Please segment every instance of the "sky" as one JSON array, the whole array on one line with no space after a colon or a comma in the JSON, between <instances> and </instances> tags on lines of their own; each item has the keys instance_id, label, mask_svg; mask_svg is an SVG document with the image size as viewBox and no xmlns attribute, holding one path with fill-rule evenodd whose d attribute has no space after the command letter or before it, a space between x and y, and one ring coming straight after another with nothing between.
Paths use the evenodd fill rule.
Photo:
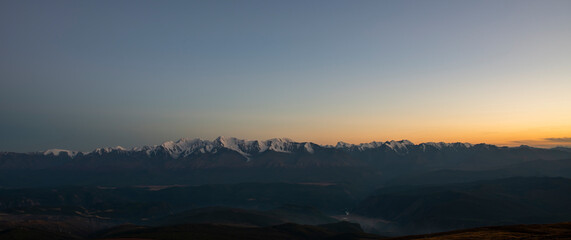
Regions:
<instances>
[{"instance_id":1,"label":"sky","mask_svg":"<svg viewBox=\"0 0 571 240\"><path fill-rule=\"evenodd\" d=\"M57 148L87 151L100 147L120 145L126 147L160 144L165 141L186 138L212 139L221 136L263 140L278 137L321 144L334 144L339 141L354 143L407 139L415 143L436 141L486 143L508 146L530 145L540 147L571 146L571 1L494 0L490 1L340 1L330 0L276 1L272 0L248 1L20 1L0 0L0 151L28 152Z\"/></svg>"}]
</instances>

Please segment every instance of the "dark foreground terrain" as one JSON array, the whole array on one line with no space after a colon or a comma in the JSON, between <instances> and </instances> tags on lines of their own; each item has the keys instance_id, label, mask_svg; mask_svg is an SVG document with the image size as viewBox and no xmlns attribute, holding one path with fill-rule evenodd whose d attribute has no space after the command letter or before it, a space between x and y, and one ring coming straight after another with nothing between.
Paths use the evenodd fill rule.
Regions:
<instances>
[{"instance_id":1,"label":"dark foreground terrain","mask_svg":"<svg viewBox=\"0 0 571 240\"><path fill-rule=\"evenodd\" d=\"M90 239L113 240L140 239L167 239L172 240L181 239L293 239L370 239L408 240L423 239L437 240L454 239L481 239L485 240L522 239L571 239L571 223L499 226L478 228L439 233L389 238L363 232L358 224L343 222L315 226L295 224L291 223L265 227L253 227L213 224L190 224L153 227L130 225L123 225L99 231L83 237L74 235L66 232L27 226L20 226L0 231L0 239L20 240L29 239L67 240Z\"/></svg>"},{"instance_id":2,"label":"dark foreground terrain","mask_svg":"<svg viewBox=\"0 0 571 240\"><path fill-rule=\"evenodd\" d=\"M389 238L392 240L414 240L418 239L439 240L471 239L491 240L516 239L532 239L536 240L545 239L571 239L571 223L559 223L555 224L551 224L519 225L486 227L471 229L461 230L431 234L409 236L393 238Z\"/></svg>"},{"instance_id":3,"label":"dark foreground terrain","mask_svg":"<svg viewBox=\"0 0 571 240\"><path fill-rule=\"evenodd\" d=\"M333 183L253 183L188 186L87 187L79 186L36 188L0 189L0 231L19 227L36 227L58 233L67 233L83 238L97 231L125 224L156 227L195 224L220 224L233 226L266 228L289 223L314 226L345 221L357 223L366 232L384 236L398 236L439 232L481 227L526 224L547 224L571 221L571 179L558 177L514 177L501 179L449 184L383 186L366 195L362 189L349 184Z\"/></svg>"}]
</instances>

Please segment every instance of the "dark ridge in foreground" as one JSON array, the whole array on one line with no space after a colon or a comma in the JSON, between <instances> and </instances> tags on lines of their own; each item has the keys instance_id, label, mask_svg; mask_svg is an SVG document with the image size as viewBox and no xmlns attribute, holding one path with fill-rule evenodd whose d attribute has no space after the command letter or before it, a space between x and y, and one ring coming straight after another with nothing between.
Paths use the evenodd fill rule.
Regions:
<instances>
[{"instance_id":1,"label":"dark ridge in foreground","mask_svg":"<svg viewBox=\"0 0 571 240\"><path fill-rule=\"evenodd\" d=\"M190 224L155 227L150 227L131 225L123 225L101 231L87 238L83 238L62 232L42 230L29 227L17 227L0 231L0 239L20 240L25 239L74 240L86 239L103 240L130 239L169 239L173 240L182 239L255 239L269 239L278 240L283 239L302 240L309 239L340 240L347 239L352 240L363 239L410 240L424 239L433 240L464 239L499 240L524 239L533 239L537 240L550 239L571 239L571 223L541 224L526 225L494 226L460 230L438 233L389 238L363 232L358 224L343 222L315 226L301 225L291 223L265 227L250 227L214 224Z\"/></svg>"},{"instance_id":2,"label":"dark ridge in foreground","mask_svg":"<svg viewBox=\"0 0 571 240\"><path fill-rule=\"evenodd\" d=\"M81 239L96 239L101 240L124 239L167 239L171 240L184 239L207 239L211 240L222 239L258 239L262 240L269 239L277 240L284 239L296 240L323 239L379 239L384 237L376 235L364 233L358 224L346 222L335 223L315 226L294 224L290 223L265 227L248 227L231 225L209 224L194 224L174 225L158 227L150 227L131 225L123 225L98 232L89 237L83 238L55 230L51 231L28 227L17 227L0 231L0 239L11 239L15 240L30 239L78 240Z\"/></svg>"},{"instance_id":3,"label":"dark ridge in foreground","mask_svg":"<svg viewBox=\"0 0 571 240\"><path fill-rule=\"evenodd\" d=\"M490 240L527 239L541 240L554 239L571 239L571 225L570 221L565 223L547 224L519 225L503 226L485 227L461 230L439 233L419 235L390 238L390 240L414 240L418 239L429 240L468 239Z\"/></svg>"}]
</instances>

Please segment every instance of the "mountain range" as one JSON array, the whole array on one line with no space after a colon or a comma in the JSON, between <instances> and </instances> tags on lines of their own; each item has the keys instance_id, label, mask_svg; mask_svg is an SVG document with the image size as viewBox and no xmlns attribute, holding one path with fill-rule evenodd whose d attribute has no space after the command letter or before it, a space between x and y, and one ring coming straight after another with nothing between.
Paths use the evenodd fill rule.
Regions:
<instances>
[{"instance_id":1,"label":"mountain range","mask_svg":"<svg viewBox=\"0 0 571 240\"><path fill-rule=\"evenodd\" d=\"M90 152L81 152L53 149L42 152L23 153L5 152L0 153L0 186L9 187L32 186L39 184L52 185L78 184L97 185L197 184L252 182L349 182L374 186L400 177L423 174L441 170L462 171L492 171L532 162L540 161L542 165L554 164L556 160L571 159L571 151L562 148L552 149L535 148L526 146L514 147L502 147L486 144L452 143L428 143L414 144L408 140L351 144L340 142L335 145L321 145L309 142L296 142L289 139L279 138L262 141L255 140L251 141L234 138L219 137L212 141L197 139L181 139L177 141L167 141L160 145L139 147L128 149L120 147L96 149ZM553 174L549 172L539 172L538 175L555 176L567 176L566 173Z\"/></svg>"},{"instance_id":2,"label":"mountain range","mask_svg":"<svg viewBox=\"0 0 571 240\"><path fill-rule=\"evenodd\" d=\"M44 155L48 155L59 156L60 154L67 155L72 158L79 156L94 154L103 154L115 151L132 152L143 152L150 156L166 152L174 159L192 156L197 154L216 153L222 149L234 151L238 153L248 160L253 156L268 151L287 153L293 153L303 151L309 153L314 153L314 147L329 149L339 149L349 151L364 151L368 149L385 148L400 153L407 153L409 147L416 145L407 140L363 143L356 145L343 142L338 142L335 146L329 145L320 145L310 142L296 142L287 138L276 138L263 141L257 140L245 140L232 137L225 137L221 136L212 141L199 139L189 139L183 138L176 141L168 141L159 145L139 147L135 147L130 149L126 149L120 146L103 148L98 148L90 152L82 152L59 149L51 149L40 153ZM447 147L460 147L469 148L473 146L471 143L441 143L430 142L417 145L425 151L427 147L441 149Z\"/></svg>"},{"instance_id":3,"label":"mountain range","mask_svg":"<svg viewBox=\"0 0 571 240\"><path fill-rule=\"evenodd\" d=\"M407 140L351 144L339 141L335 146L329 145L321 145L310 142L296 142L286 138L276 138L263 141L255 140L246 140L221 136L212 141L199 139L188 139L184 138L177 141L168 141L159 145L138 147L127 149L120 146L114 147L98 148L90 152L82 152L59 149L52 149L41 152L22 153L0 152L1 161L0 168L29 168L12 161L17 155L19 163L25 163L25 159L72 159L76 162L80 162L85 159L102 158L108 158L114 156L145 158L178 159L194 159L198 160L206 156L210 157L228 154L225 158L234 158L241 161L243 166L256 166L249 162L263 158L265 154L279 153L296 158L312 156L324 158L321 154L345 154L347 164L356 165L365 161L374 161L381 162L388 159L400 158L404 159L430 157L449 158L453 156L457 161L479 158L481 154L492 153L513 159L516 155L518 159L510 163L534 160L551 160L564 158L570 156L569 149L562 147L550 149L535 148L523 145L519 147L500 147L493 145L483 144L431 142L415 144ZM49 161L34 167L38 168L53 167L58 161ZM321 163L325 165L336 165L341 163L322 158ZM431 161L428 165L437 165L437 161ZM507 162L501 162L491 165L501 165ZM209 167L207 165L195 167ZM195 166L191 163L188 167Z\"/></svg>"}]
</instances>

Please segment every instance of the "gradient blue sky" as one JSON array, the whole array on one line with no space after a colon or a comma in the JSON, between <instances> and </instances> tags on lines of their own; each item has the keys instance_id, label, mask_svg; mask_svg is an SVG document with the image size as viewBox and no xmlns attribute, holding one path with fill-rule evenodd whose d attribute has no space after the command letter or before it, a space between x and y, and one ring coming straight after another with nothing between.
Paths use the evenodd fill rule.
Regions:
<instances>
[{"instance_id":1,"label":"gradient blue sky","mask_svg":"<svg viewBox=\"0 0 571 240\"><path fill-rule=\"evenodd\" d=\"M408 139L414 142L439 141L545 146L569 145L571 134L571 1L240 1L0 1L0 151L32 151L59 148L87 151L97 147L121 145L127 147L155 144L184 137L212 139L220 135L249 139L283 137L326 144L342 141L357 143L361 142Z\"/></svg>"}]
</instances>

